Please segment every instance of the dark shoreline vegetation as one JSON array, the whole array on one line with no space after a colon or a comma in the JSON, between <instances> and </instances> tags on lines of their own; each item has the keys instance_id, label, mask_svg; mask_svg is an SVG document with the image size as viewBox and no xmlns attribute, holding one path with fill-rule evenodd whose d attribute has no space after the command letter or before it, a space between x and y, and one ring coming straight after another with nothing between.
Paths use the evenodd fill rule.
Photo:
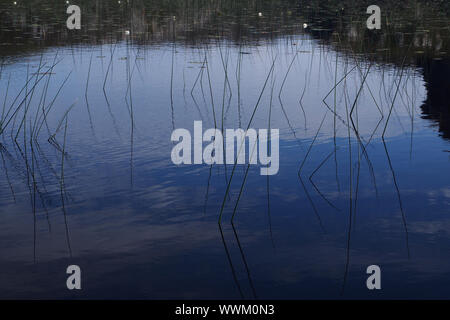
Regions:
<instances>
[{"instance_id":1,"label":"dark shoreline vegetation","mask_svg":"<svg viewBox=\"0 0 450 320\"><path fill-rule=\"evenodd\" d=\"M131 30L132 34L129 40L136 44L152 44L174 41L188 45L193 45L227 39L238 45L256 43L261 40L303 33L302 22L307 21L310 25L308 32L328 42L337 42L337 34L345 47L351 46L353 51L364 50L378 55L380 59L405 53L410 41L414 42L414 47L423 49L425 55L448 56L449 42L448 37L450 13L450 4L445 0L427 1L379 1L378 5L383 8L382 32L369 32L364 24L368 15L364 12L371 1L294 1L290 0L240 1L218 0L157 1L135 0L119 4L115 1L91 1L81 0L76 3L83 8L83 29L75 32L70 31L65 27L67 5L60 1L39 1L25 0L19 2L17 6L5 1L0 2L0 36L4 45L9 44L0 54L4 55L15 47L18 51L35 46L78 44L101 44L124 40L123 30ZM374 49L382 50L384 46L389 48L389 54L379 54Z\"/></svg>"},{"instance_id":2,"label":"dark shoreline vegetation","mask_svg":"<svg viewBox=\"0 0 450 320\"><path fill-rule=\"evenodd\" d=\"M381 263L387 279L387 297L402 297L416 294L434 297L434 284L440 286L436 297L448 297L450 285L447 266L450 238L447 233L450 192L447 152L450 137L450 0L387 1L259 0L85 0L69 1L82 8L82 30L67 30L66 0L25 0L16 2L0 0L0 240L0 256L5 260L4 275L0 281L0 297L78 297L61 289L65 274L52 278L71 263L82 263L83 274L88 274L87 298L241 298L380 297L367 292L364 279L367 265ZM254 166L219 165L177 166L170 162L170 133L177 128L191 129L193 122L202 120L207 128L280 128L280 174L262 177ZM381 7L382 30L368 30L366 8L373 3ZM432 251L438 262L428 260ZM405 270L413 276L401 278ZM424 284L432 289L420 291Z\"/></svg>"}]
</instances>

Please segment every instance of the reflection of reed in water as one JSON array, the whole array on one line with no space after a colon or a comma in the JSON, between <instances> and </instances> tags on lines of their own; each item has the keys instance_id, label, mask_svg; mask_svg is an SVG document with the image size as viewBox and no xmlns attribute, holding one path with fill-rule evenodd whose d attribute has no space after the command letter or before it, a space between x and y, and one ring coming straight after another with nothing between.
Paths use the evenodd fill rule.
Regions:
<instances>
[{"instance_id":1,"label":"reflection of reed in water","mask_svg":"<svg viewBox=\"0 0 450 320\"><path fill-rule=\"evenodd\" d=\"M66 214L65 202L69 199L64 180L64 163L68 155L66 151L66 137L69 113L76 104L75 102L65 110L55 129L52 129L48 119L57 99L68 80L72 72L69 72L57 89L53 97L49 97L49 90L50 82L56 66L64 59L58 59L58 51L50 62L45 62L42 54L36 72L30 74L30 63L27 64L25 83L11 102L7 104L10 84L11 72L8 77L8 84L3 101L2 115L0 125L0 135L3 141L0 145L0 150L3 167L14 202L16 202L16 190L21 188L17 185L22 182L28 190L33 218L33 261L37 262L36 248L37 242L37 223L38 215L44 212L47 223L48 232L52 232L52 228L49 213L49 207L53 201L58 198L57 194L53 191L56 184L60 185L60 199L66 227L66 232L69 255L73 254L70 245L68 221ZM58 140L62 130L64 131L62 145ZM51 156L52 152L60 155L60 162L58 163L57 157ZM59 175L55 167L59 164L61 168ZM47 130L47 135L42 130L44 124ZM15 157L9 150L14 149ZM47 144L44 148L41 143Z\"/></svg>"}]
</instances>

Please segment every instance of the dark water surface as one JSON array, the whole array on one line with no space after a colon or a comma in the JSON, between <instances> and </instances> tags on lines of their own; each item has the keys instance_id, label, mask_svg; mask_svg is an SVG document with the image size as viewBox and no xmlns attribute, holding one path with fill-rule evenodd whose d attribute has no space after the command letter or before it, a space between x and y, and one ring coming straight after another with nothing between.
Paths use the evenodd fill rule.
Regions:
<instances>
[{"instance_id":1,"label":"dark water surface","mask_svg":"<svg viewBox=\"0 0 450 320\"><path fill-rule=\"evenodd\" d=\"M445 1L380 2L383 20L381 30L367 31L365 10L370 3L307 1L195 1L78 1L82 11L82 30L67 31L64 1L0 1L0 108L2 112L0 179L0 298L143 298L258 299L335 298L450 298L450 44L450 8ZM261 176L258 166L237 165L233 174L233 165L174 165L171 160L171 132L179 127L192 131L195 120L202 120L204 128L247 128L280 128L280 168L277 175ZM66 290L66 268L73 263L82 268L82 291ZM366 268L376 263L382 269L382 290L368 291ZM217 223L223 200L226 204L220 229Z\"/></svg>"}]
</instances>

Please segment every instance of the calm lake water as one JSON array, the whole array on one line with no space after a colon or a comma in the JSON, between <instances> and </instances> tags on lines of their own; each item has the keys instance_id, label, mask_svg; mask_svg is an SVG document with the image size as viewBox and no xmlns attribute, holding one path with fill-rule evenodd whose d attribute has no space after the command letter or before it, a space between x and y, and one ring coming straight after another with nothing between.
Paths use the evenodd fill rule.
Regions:
<instances>
[{"instance_id":1,"label":"calm lake water","mask_svg":"<svg viewBox=\"0 0 450 320\"><path fill-rule=\"evenodd\" d=\"M0 105L1 115L0 170L0 298L112 299L179 299L450 298L450 47L450 8L416 1L397 7L387 2L382 6L382 30L366 30L366 6L338 0L335 5L319 5L319 1L245 1L237 2L217 1L125 1L121 4L104 1L81 1L82 30L66 29L66 4L43 1L0 1ZM205 128L275 128L280 130L280 170L275 176L260 176L259 166L233 165L174 165L171 160L171 132L179 127L191 130L198 119ZM73 263L82 269L82 291L66 289L66 268ZM376 264L382 269L382 289L370 291L366 286L366 267ZM221 227L217 224L223 201L225 205Z\"/></svg>"}]
</instances>

